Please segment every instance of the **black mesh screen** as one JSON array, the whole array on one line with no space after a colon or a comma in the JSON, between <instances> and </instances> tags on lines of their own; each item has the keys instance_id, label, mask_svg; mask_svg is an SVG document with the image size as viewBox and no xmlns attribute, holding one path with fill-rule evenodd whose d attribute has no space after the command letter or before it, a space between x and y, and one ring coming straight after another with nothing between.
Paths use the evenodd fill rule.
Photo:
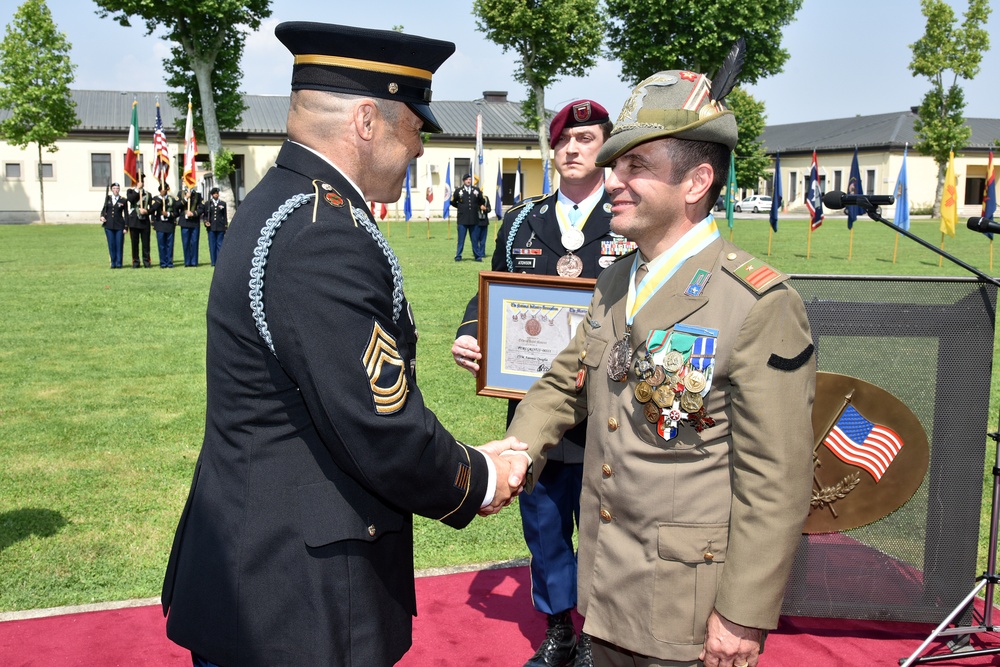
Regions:
<instances>
[{"instance_id":1,"label":"black mesh screen","mask_svg":"<svg viewBox=\"0 0 1000 667\"><path fill-rule=\"evenodd\" d=\"M994 338L996 287L971 279L901 278L857 276L794 276L791 283L805 302L818 355L818 370L854 376L884 388L904 402L919 417L930 443L930 467L917 493L897 511L871 524L838 534L802 536L781 612L790 615L939 623L975 586L976 564Z\"/></svg>"}]
</instances>

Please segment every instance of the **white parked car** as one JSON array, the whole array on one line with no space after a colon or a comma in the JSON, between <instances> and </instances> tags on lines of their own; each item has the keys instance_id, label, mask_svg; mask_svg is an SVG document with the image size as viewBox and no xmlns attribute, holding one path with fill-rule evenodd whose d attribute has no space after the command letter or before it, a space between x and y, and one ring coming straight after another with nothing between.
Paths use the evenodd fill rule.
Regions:
<instances>
[{"instance_id":1,"label":"white parked car","mask_svg":"<svg viewBox=\"0 0 1000 667\"><path fill-rule=\"evenodd\" d=\"M758 213L762 211L769 211L772 204L772 197L765 195L754 195L736 203L734 207L736 212L742 212L748 210L754 213Z\"/></svg>"}]
</instances>

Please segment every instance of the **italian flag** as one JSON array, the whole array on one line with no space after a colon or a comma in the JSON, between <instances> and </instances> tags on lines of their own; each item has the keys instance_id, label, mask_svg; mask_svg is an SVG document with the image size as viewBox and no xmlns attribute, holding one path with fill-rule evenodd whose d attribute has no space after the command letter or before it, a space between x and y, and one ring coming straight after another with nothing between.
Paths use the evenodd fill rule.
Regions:
<instances>
[{"instance_id":1,"label":"italian flag","mask_svg":"<svg viewBox=\"0 0 1000 667\"><path fill-rule=\"evenodd\" d=\"M137 100L133 100L131 121L127 143L124 164L124 174L129 180L129 186L135 186L138 182L138 150L139 146L138 133L138 123Z\"/></svg>"}]
</instances>

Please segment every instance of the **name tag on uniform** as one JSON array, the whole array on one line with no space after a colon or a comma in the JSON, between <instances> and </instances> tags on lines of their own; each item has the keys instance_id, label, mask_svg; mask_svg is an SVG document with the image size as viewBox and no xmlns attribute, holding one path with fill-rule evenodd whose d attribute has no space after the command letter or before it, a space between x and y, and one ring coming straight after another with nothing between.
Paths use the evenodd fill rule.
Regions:
<instances>
[{"instance_id":1,"label":"name tag on uniform","mask_svg":"<svg viewBox=\"0 0 1000 667\"><path fill-rule=\"evenodd\" d=\"M536 265L536 257L527 257L521 256L513 258L513 264L514 268L519 270L534 269Z\"/></svg>"}]
</instances>

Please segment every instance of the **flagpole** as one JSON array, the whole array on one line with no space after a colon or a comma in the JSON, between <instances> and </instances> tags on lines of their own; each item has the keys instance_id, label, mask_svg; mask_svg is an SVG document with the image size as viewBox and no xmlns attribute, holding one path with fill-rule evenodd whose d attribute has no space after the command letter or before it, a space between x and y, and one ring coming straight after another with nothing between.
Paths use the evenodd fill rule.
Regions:
<instances>
[{"instance_id":1,"label":"flagpole","mask_svg":"<svg viewBox=\"0 0 1000 667\"><path fill-rule=\"evenodd\" d=\"M807 261L810 257L811 253L811 239L813 231L811 221L810 222L808 235L807 246Z\"/></svg>"},{"instance_id":2,"label":"flagpole","mask_svg":"<svg viewBox=\"0 0 1000 667\"><path fill-rule=\"evenodd\" d=\"M897 259L898 245L899 238L899 234L897 232L895 239L893 257L893 264L895 264Z\"/></svg>"},{"instance_id":3,"label":"flagpole","mask_svg":"<svg viewBox=\"0 0 1000 667\"><path fill-rule=\"evenodd\" d=\"M852 226L850 231L849 244L849 255L848 260L851 261L853 254L853 237L854 231Z\"/></svg>"},{"instance_id":4,"label":"flagpole","mask_svg":"<svg viewBox=\"0 0 1000 667\"><path fill-rule=\"evenodd\" d=\"M941 234L941 240L940 247L943 253L944 250L945 244L945 234L943 231ZM941 268L943 264L943 256L939 256L939 268Z\"/></svg>"},{"instance_id":5,"label":"flagpole","mask_svg":"<svg viewBox=\"0 0 1000 667\"><path fill-rule=\"evenodd\" d=\"M771 256L771 252L773 236L774 233L773 228L769 228L769 234L768 249L767 256L769 257Z\"/></svg>"},{"instance_id":6,"label":"flagpole","mask_svg":"<svg viewBox=\"0 0 1000 667\"><path fill-rule=\"evenodd\" d=\"M990 270L992 273L993 269L993 241L994 240L990 239Z\"/></svg>"}]
</instances>

